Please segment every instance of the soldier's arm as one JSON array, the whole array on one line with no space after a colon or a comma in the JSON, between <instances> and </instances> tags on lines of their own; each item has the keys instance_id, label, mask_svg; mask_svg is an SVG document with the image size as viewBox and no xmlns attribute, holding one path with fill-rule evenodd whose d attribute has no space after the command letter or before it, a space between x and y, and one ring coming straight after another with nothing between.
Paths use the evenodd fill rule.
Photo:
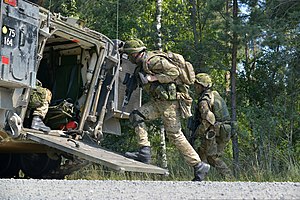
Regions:
<instances>
[{"instance_id":1,"label":"soldier's arm","mask_svg":"<svg viewBox=\"0 0 300 200\"><path fill-rule=\"evenodd\" d=\"M202 100L198 103L199 105L199 112L201 116L201 121L199 127L200 128L202 132L204 132L211 126L215 124L215 116L211 110L210 109L209 103L206 99Z\"/></svg>"}]
</instances>

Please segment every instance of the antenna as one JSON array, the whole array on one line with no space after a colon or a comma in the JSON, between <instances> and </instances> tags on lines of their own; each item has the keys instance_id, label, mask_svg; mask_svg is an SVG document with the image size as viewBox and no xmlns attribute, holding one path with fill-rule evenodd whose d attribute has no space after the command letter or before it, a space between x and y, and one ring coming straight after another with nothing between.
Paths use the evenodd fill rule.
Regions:
<instances>
[{"instance_id":1,"label":"antenna","mask_svg":"<svg viewBox=\"0 0 300 200\"><path fill-rule=\"evenodd\" d=\"M117 17L116 21L117 19L116 26L116 39L118 42L118 28L119 22L118 24L119 18L119 0L117 0Z\"/></svg>"},{"instance_id":2,"label":"antenna","mask_svg":"<svg viewBox=\"0 0 300 200\"><path fill-rule=\"evenodd\" d=\"M50 0L49 5L49 6L48 10L51 11L50 8L51 10L52 0Z\"/></svg>"}]
</instances>

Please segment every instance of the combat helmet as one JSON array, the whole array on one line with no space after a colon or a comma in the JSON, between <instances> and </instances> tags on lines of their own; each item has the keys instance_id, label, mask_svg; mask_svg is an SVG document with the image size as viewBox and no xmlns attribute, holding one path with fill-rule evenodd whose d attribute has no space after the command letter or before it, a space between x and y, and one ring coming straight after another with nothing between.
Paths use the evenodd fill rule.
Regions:
<instances>
[{"instance_id":1,"label":"combat helmet","mask_svg":"<svg viewBox=\"0 0 300 200\"><path fill-rule=\"evenodd\" d=\"M205 87L212 87L212 82L211 78L208 74L204 73L200 73L196 75L195 80L196 83L200 84Z\"/></svg>"},{"instance_id":2,"label":"combat helmet","mask_svg":"<svg viewBox=\"0 0 300 200\"><path fill-rule=\"evenodd\" d=\"M139 39L131 39L127 41L126 40L124 45L123 48L123 52L127 54L137 53L142 51L147 49L146 48L146 47L143 42Z\"/></svg>"}]
</instances>

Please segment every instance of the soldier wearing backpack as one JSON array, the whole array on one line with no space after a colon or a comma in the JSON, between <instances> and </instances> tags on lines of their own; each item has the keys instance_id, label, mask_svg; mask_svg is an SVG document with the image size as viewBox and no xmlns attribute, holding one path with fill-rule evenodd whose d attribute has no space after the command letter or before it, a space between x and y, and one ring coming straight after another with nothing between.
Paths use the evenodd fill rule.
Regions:
<instances>
[{"instance_id":1,"label":"soldier wearing backpack","mask_svg":"<svg viewBox=\"0 0 300 200\"><path fill-rule=\"evenodd\" d=\"M198 95L197 104L193 118L197 121L197 126L193 135L197 140L195 142L194 147L197 148L201 159L217 169L218 172L222 175L224 179L232 179L233 177L231 171L226 164L221 158L223 154L226 147L230 140L231 128L230 117L228 109L226 103L216 90L212 90L212 81L209 75L205 73L200 73L196 75L195 85L194 83L195 90Z\"/></svg>"},{"instance_id":2,"label":"soldier wearing backpack","mask_svg":"<svg viewBox=\"0 0 300 200\"><path fill-rule=\"evenodd\" d=\"M132 112L129 118L133 126L138 137L138 143L140 147L139 151L135 152L126 152L125 156L147 164L151 163L151 149L147 131L145 124L145 121L161 118L168 138L174 143L177 148L183 155L187 163L194 168L194 173L195 177L192 181L202 181L210 169L210 165L200 161L200 157L190 144L184 135L181 129L181 124L180 120L183 115L190 116L190 107L192 100L188 92L188 85L183 82L187 82L179 77L182 72L181 66L178 66L168 55L161 52L155 52L147 51L145 46L141 40L137 39L133 39L126 42L120 50L128 55L129 60L133 63L137 65L136 74L135 74L139 79L145 92L149 93L150 97L150 101L140 107ZM193 74L189 75L192 79Z\"/></svg>"}]
</instances>

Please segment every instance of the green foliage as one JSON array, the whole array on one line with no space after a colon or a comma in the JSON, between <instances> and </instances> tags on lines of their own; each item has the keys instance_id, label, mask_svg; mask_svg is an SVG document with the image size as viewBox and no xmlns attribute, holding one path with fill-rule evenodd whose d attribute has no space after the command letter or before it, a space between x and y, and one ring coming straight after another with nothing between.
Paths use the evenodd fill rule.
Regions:
<instances>
[{"instance_id":1,"label":"green foliage","mask_svg":"<svg viewBox=\"0 0 300 200\"><path fill-rule=\"evenodd\" d=\"M62 0L54 1L48 0L50 1L45 1L44 6L53 12L60 13L64 16L69 17L78 17L78 13L77 2L76 0Z\"/></svg>"}]
</instances>

